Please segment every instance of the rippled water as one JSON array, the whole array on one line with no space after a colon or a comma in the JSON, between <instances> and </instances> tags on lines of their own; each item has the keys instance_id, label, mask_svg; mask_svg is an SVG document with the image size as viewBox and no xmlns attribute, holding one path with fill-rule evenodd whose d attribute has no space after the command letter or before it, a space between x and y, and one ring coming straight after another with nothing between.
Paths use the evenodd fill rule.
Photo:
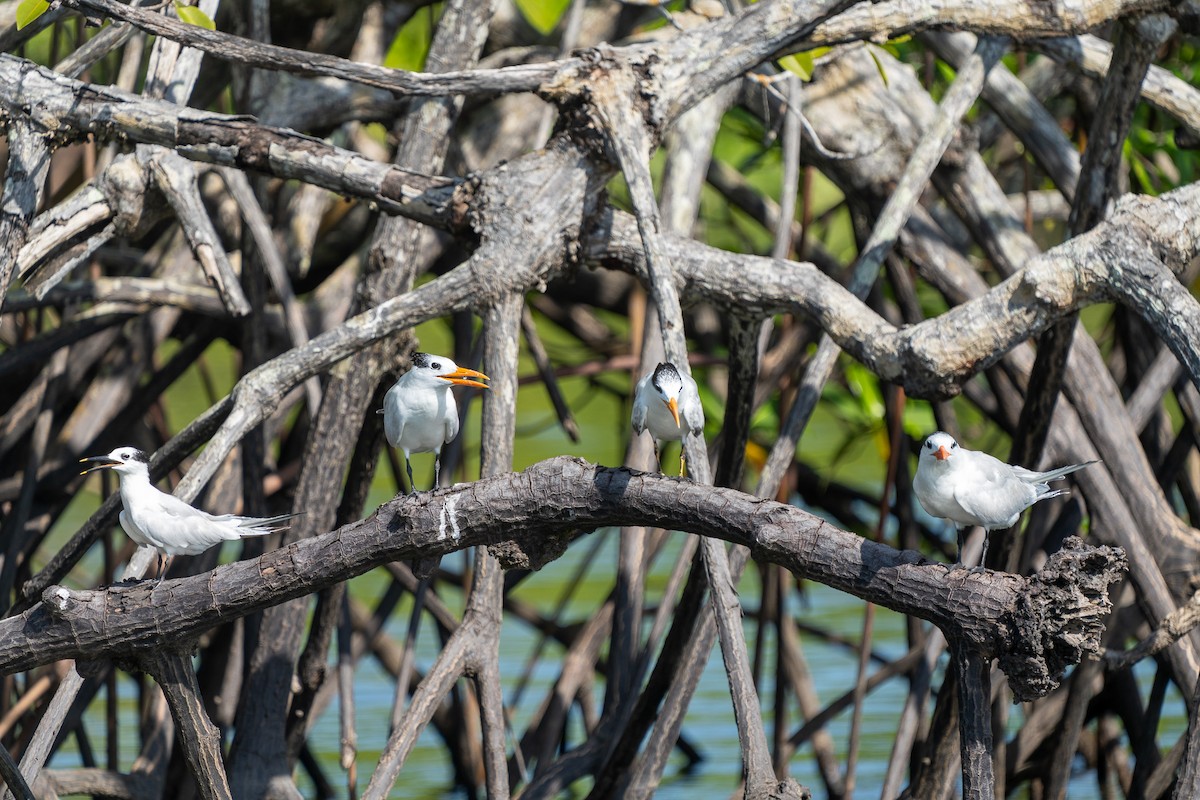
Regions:
<instances>
[{"instance_id":1,"label":"rippled water","mask_svg":"<svg viewBox=\"0 0 1200 800\"><path fill-rule=\"evenodd\" d=\"M683 774L684 758L674 753L656 797L666 798L727 797L740 773L740 754L724 670L718 649L714 649L682 728L685 736L703 752L705 761ZM908 685L902 680L892 680L869 695L863 716L857 796L878 796ZM857 599L808 581L804 598L793 610L800 621L827 628L856 641L861 633L863 606ZM450 771L439 737L426 731L396 786L393 797L441 798L454 796L447 790ZM849 650L803 634L803 646L822 703L831 701L852 686L858 658ZM356 694L360 742L384 742L392 697L391 682L373 667L361 677ZM517 595L549 612L589 547L587 539L576 542L566 556L535 575L519 588ZM508 620L502 634L502 669L508 698L537 637L524 624ZM890 660L906 652L903 617L880 607L875 617L875 650ZM614 532L600 532L606 537L595 573L588 576L580 593L583 598L603 595L611 585L617 540ZM543 662L515 715L520 730L558 673L554 647L550 663ZM317 728L315 746L325 753L329 773L338 774L335 757L338 735L335 710L331 709ZM822 784L809 748L796 753L790 764L792 775L821 795ZM1171 742L1186 729L1180 697L1168 697L1168 715L1161 726L1164 741ZM840 759L844 759L849 735L850 711L839 714L829 728ZM1071 784L1070 798L1100 798L1092 773L1081 773ZM751 571L740 588L749 607L758 601L757 587ZM427 667L436 655L429 636L422 636L419 663ZM594 607L583 599L572 606L567 618L579 622ZM363 750L360 760L360 774L369 773L377 754ZM669 551L658 561L663 579L674 559ZM1020 707L1011 709L1010 732L1020 726ZM790 708L789 731L797 728L795 701ZM774 650L769 636L765 664L773 664ZM1140 672L1144 689L1148 691L1151 669ZM753 653L754 625L747 624L747 639ZM771 708L762 709L770 737ZM403 636L403 624L396 622L390 633ZM573 731L576 744L581 734L577 717ZM597 687L596 704L602 704L602 685ZM772 669L765 671L769 697ZM677 549L681 536L671 545Z\"/></svg>"},{"instance_id":2,"label":"rippled water","mask_svg":"<svg viewBox=\"0 0 1200 800\"><path fill-rule=\"evenodd\" d=\"M671 800L729 796L740 772L740 756L727 685L719 653L715 648L685 719L683 733L703 753L705 760L685 774L683 757L674 753L656 797ZM859 797L878 796L907 686L903 680L892 680L869 695L864 713L858 775ZM386 738L394 683L370 658L360 663L355 686L357 735L361 746L358 762L359 788L364 788ZM398 798L451 798L451 771L441 739L429 729L421 736L391 795ZM854 598L813 583L805 583L805 599L794 609L801 622L830 628L854 640L861 634L862 604ZM821 702L830 702L851 686L857 665L856 656L846 648L826 644L807 634L801 637ZM536 574L518 589L517 596L549 612L588 547L586 539L576 542L564 558ZM502 635L502 669L506 698L510 696L537 637L525 624L507 619ZM332 782L345 794L345 775L338 765L338 710L335 702L318 722L310 742ZM514 715L520 731L555 678L561 647L551 645ZM876 609L875 650L893 659L905 653L902 617L884 609ZM581 598L594 597L609 590L616 549L613 531L593 534L606 537L597 568L607 574L589 574L581 590ZM138 727L132 701L121 704L122 769L128 769L135 755ZM791 774L821 796L821 781L809 748L801 749L790 761ZM1170 743L1185 729L1181 698L1172 694L1167 703L1168 714L1161 727L1163 741ZM103 707L95 703L87 718L94 752L105 752ZM851 714L846 710L828 727L841 759L845 757ZM1080 773L1071 784L1070 798L1100 798L1092 773ZM424 672L436 658L435 639L425 625L418 645L418 665ZM383 583L379 576L363 576L354 591L367 601ZM51 765L64 768L80 763L73 738ZM579 622L593 606L583 598L572 606L567 619ZM388 631L398 639L404 637L406 613L395 614ZM740 589L751 608L757 599L757 589L748 577ZM577 713L572 722L573 743L580 742L581 728ZM1012 708L1010 732L1020 726L1020 708ZM301 770L297 775L305 795L312 795L307 778ZM1144 690L1148 691L1151 670L1140 672ZM134 697L132 681L123 680L126 697ZM673 561L669 551L659 562L665 571ZM748 641L753 651L754 625L747 624ZM762 710L770 737L771 709ZM797 728L793 700L789 730ZM602 683L596 689L596 705L602 704ZM773 664L773 649L768 645L766 665ZM768 696L772 670L765 669Z\"/></svg>"}]
</instances>

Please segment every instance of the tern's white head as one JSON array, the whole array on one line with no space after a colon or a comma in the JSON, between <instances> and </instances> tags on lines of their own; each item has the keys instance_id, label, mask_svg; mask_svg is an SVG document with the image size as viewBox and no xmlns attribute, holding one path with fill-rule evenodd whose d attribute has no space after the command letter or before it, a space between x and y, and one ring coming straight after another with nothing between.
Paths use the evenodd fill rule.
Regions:
<instances>
[{"instance_id":1,"label":"tern's white head","mask_svg":"<svg viewBox=\"0 0 1200 800\"><path fill-rule=\"evenodd\" d=\"M958 448L958 444L952 436L944 432L939 431L929 436L924 443L920 456L921 460L928 460L935 463L946 463Z\"/></svg>"},{"instance_id":2,"label":"tern's white head","mask_svg":"<svg viewBox=\"0 0 1200 800\"><path fill-rule=\"evenodd\" d=\"M421 385L431 387L447 387L454 384L487 389L489 385L473 379L489 380L488 376L478 371L460 367L450 358L419 352L412 355L411 368L405 376L405 383L409 385Z\"/></svg>"},{"instance_id":3,"label":"tern's white head","mask_svg":"<svg viewBox=\"0 0 1200 800\"><path fill-rule=\"evenodd\" d=\"M122 475L143 475L148 476L148 455L143 451L130 446L123 446L115 449L106 455L81 459L81 463L93 463L80 474L86 474L93 471L109 468Z\"/></svg>"},{"instance_id":4,"label":"tern's white head","mask_svg":"<svg viewBox=\"0 0 1200 800\"><path fill-rule=\"evenodd\" d=\"M680 394L683 388L682 378L674 365L668 362L662 362L656 368L652 376L651 383L659 398L668 409L674 420L677 427L681 425L678 407Z\"/></svg>"}]
</instances>

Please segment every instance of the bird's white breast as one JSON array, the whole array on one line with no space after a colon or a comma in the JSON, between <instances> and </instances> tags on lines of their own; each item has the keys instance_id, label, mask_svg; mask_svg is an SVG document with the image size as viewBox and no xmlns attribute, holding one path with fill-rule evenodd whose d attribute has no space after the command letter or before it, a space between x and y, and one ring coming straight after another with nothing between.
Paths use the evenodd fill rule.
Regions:
<instances>
[{"instance_id":1,"label":"bird's white breast","mask_svg":"<svg viewBox=\"0 0 1200 800\"><path fill-rule=\"evenodd\" d=\"M944 466L940 468L922 459L914 478L913 487L921 506L932 516L951 520L959 525L973 525L978 523L968 517L955 498L954 494L956 481L953 471Z\"/></svg>"},{"instance_id":2,"label":"bird's white breast","mask_svg":"<svg viewBox=\"0 0 1200 800\"><path fill-rule=\"evenodd\" d=\"M948 519L959 525L979 525L989 529L1005 528L1015 524L1022 511L1037 500L1035 487L1019 479L1009 466L986 454L969 451L961 451L940 464L922 457L914 481L914 489L923 508L932 515Z\"/></svg>"},{"instance_id":3,"label":"bird's white breast","mask_svg":"<svg viewBox=\"0 0 1200 800\"><path fill-rule=\"evenodd\" d=\"M405 391L398 385L390 390L385 399L385 433L390 444L408 452L426 452L438 450L453 436L447 436L448 426L457 429L457 410L455 401L449 389L424 389L416 391Z\"/></svg>"},{"instance_id":4,"label":"bird's white breast","mask_svg":"<svg viewBox=\"0 0 1200 800\"><path fill-rule=\"evenodd\" d=\"M647 400L647 408L646 427L656 439L676 441L682 440L686 432L686 424L677 426L668 408L656 395Z\"/></svg>"}]
</instances>

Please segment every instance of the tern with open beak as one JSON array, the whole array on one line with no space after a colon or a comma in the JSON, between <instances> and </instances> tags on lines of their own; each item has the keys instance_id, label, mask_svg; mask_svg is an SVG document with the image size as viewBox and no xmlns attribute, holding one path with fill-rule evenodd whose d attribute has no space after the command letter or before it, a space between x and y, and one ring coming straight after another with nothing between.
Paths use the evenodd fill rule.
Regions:
<instances>
[{"instance_id":1,"label":"tern with open beak","mask_svg":"<svg viewBox=\"0 0 1200 800\"><path fill-rule=\"evenodd\" d=\"M390 445L403 451L411 491L415 491L410 456L412 452L433 452L435 456L434 488L438 486L440 471L440 453L443 445L453 440L459 431L459 418L455 399L451 391L453 384L486 389L490 387L477 379L490 380L483 373L459 366L449 358L423 353L413 353L411 367L385 395L384 408L376 412L384 415L385 436Z\"/></svg>"},{"instance_id":2,"label":"tern with open beak","mask_svg":"<svg viewBox=\"0 0 1200 800\"><path fill-rule=\"evenodd\" d=\"M1025 509L1042 500L1067 494L1066 489L1052 489L1048 483L1097 462L1091 461L1040 472L1005 463L988 454L963 448L947 433L937 432L927 438L920 452L913 488L921 505L930 515L950 520L958 528L959 562L961 566L964 528L977 525L985 528L985 539L979 567L984 564L987 550L987 531L1012 527Z\"/></svg>"},{"instance_id":3,"label":"tern with open beak","mask_svg":"<svg viewBox=\"0 0 1200 800\"><path fill-rule=\"evenodd\" d=\"M119 476L121 497L124 507L119 516L120 526L136 544L156 549L159 556L159 581L163 578L167 558L177 555L196 555L224 541L269 534L289 527L281 524L300 514L288 514L265 518L250 517L231 514L213 515L193 507L181 499L157 489L150 481L147 454L137 448L126 446L115 449L107 455L85 458L80 462L92 464L81 474L103 469L112 469Z\"/></svg>"},{"instance_id":4,"label":"tern with open beak","mask_svg":"<svg viewBox=\"0 0 1200 800\"><path fill-rule=\"evenodd\" d=\"M688 433L699 435L704 430L704 413L695 380L679 371L672 363L663 362L638 382L635 393L631 420L634 431L639 435L648 429L654 441L656 463L659 459L658 441L682 441ZM680 463L680 474L684 475L686 466L685 455L681 450Z\"/></svg>"}]
</instances>

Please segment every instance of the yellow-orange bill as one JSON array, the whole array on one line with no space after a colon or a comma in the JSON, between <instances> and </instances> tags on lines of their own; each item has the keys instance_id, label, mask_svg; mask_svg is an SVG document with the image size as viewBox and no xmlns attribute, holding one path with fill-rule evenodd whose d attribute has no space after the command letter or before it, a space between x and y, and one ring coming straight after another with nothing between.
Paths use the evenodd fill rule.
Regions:
<instances>
[{"instance_id":1,"label":"yellow-orange bill","mask_svg":"<svg viewBox=\"0 0 1200 800\"><path fill-rule=\"evenodd\" d=\"M480 372L463 367L459 367L453 372L437 376L457 385L470 386L479 388L488 389L489 386L477 380L473 380L470 378L480 378L486 380L491 380L487 376Z\"/></svg>"},{"instance_id":2,"label":"yellow-orange bill","mask_svg":"<svg viewBox=\"0 0 1200 800\"><path fill-rule=\"evenodd\" d=\"M677 427L681 427L681 423L676 399L672 397L667 403L668 408L672 415Z\"/></svg>"}]
</instances>

